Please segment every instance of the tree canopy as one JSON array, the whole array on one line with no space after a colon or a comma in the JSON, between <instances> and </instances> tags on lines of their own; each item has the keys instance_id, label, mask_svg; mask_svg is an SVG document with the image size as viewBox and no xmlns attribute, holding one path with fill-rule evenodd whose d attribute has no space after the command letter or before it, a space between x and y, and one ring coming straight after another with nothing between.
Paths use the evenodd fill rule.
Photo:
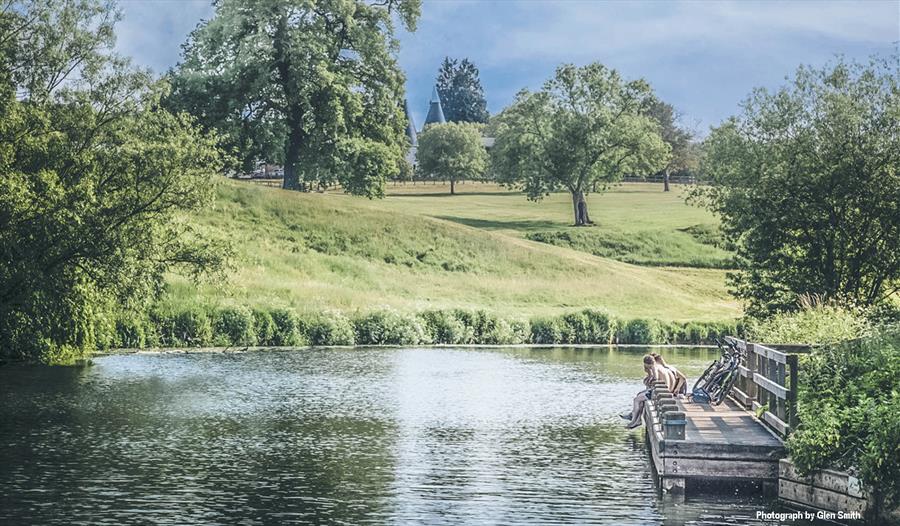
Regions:
<instances>
[{"instance_id":1,"label":"tree canopy","mask_svg":"<svg viewBox=\"0 0 900 526\"><path fill-rule=\"evenodd\" d=\"M213 18L199 25L184 46L183 60L171 73L174 90L170 100L171 107L193 113L205 126L219 131L242 163L242 169L247 170L256 162L267 160L285 164L284 188L308 191L317 186L339 183L349 192L373 197L383 195L384 181L398 172L406 147L402 106L404 77L396 61L395 19L399 19L406 28L413 31L419 14L420 0L363 1L359 0L219 0Z\"/></svg>"},{"instance_id":2,"label":"tree canopy","mask_svg":"<svg viewBox=\"0 0 900 526\"><path fill-rule=\"evenodd\" d=\"M669 191L669 181L672 174L682 171L696 169L699 162L699 156L696 146L693 142L693 133L678 124L678 115L672 105L656 99L649 107L648 114L659 124L661 137L670 146L671 154L669 160L661 170L664 184L664 191Z\"/></svg>"},{"instance_id":3,"label":"tree canopy","mask_svg":"<svg viewBox=\"0 0 900 526\"><path fill-rule=\"evenodd\" d=\"M423 178L431 178L451 182L451 194L455 194L455 182L462 180L477 180L483 176L488 164L488 155L482 143L479 125L468 123L429 124L419 136L417 153L418 169Z\"/></svg>"},{"instance_id":4,"label":"tree canopy","mask_svg":"<svg viewBox=\"0 0 900 526\"><path fill-rule=\"evenodd\" d=\"M159 100L167 86L150 82L148 74L135 70L112 53L113 26L118 16L109 3L87 0L79 1L14 1L0 16L0 141L0 353L53 363L74 361L97 345L97 328L114 315L143 308L161 291L163 274L178 267L198 272L219 267L222 252L180 220L180 213L204 205L212 196L211 177L223 164L214 137L203 135L186 115L174 115L160 108Z\"/></svg>"},{"instance_id":5,"label":"tree canopy","mask_svg":"<svg viewBox=\"0 0 900 526\"><path fill-rule=\"evenodd\" d=\"M446 120L453 122L467 122L486 123L489 117L477 67L467 59L458 60L445 57L440 68L436 81L436 87L441 100L442 107Z\"/></svg>"},{"instance_id":6,"label":"tree canopy","mask_svg":"<svg viewBox=\"0 0 900 526\"><path fill-rule=\"evenodd\" d=\"M553 191L566 190L572 195L575 223L578 227L590 224L585 195L591 190L620 180L624 174L652 173L661 169L670 158L670 149L660 136L658 123L646 113L655 99L651 88L644 80L624 81L617 72L598 63L581 67L565 65L558 68L554 77L546 82L542 90L537 92L521 91L512 105L503 111L492 125L498 133L492 151L493 169L499 180L523 189L530 200L539 200Z\"/></svg>"},{"instance_id":7,"label":"tree canopy","mask_svg":"<svg viewBox=\"0 0 900 526\"><path fill-rule=\"evenodd\" d=\"M900 103L895 57L865 65L840 61L819 70L801 66L789 85L775 91L756 89L743 104L743 112L714 129L706 141L702 172L708 184L699 188L696 195L721 218L724 231L737 248L739 271L729 278L736 295L746 301L749 313L759 315L796 308L800 296L811 295L846 304L869 305L883 301L897 292L900 276L900 251L896 250L900 232Z\"/></svg>"}]
</instances>

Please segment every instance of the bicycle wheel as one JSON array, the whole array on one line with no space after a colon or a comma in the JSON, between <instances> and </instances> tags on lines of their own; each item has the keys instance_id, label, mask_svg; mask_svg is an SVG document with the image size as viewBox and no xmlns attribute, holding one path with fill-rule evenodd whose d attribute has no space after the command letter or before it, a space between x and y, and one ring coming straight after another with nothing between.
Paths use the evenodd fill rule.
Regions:
<instances>
[{"instance_id":1,"label":"bicycle wheel","mask_svg":"<svg viewBox=\"0 0 900 526\"><path fill-rule=\"evenodd\" d=\"M728 376L725 378L720 387L712 398L711 403L714 405L719 405L727 396L730 392L739 374L737 368L730 370Z\"/></svg>"},{"instance_id":2,"label":"bicycle wheel","mask_svg":"<svg viewBox=\"0 0 900 526\"><path fill-rule=\"evenodd\" d=\"M706 388L709 382L713 377L719 366L718 360L716 360L708 366L708 367L695 383L692 390L696 390L699 386L700 387Z\"/></svg>"}]
</instances>

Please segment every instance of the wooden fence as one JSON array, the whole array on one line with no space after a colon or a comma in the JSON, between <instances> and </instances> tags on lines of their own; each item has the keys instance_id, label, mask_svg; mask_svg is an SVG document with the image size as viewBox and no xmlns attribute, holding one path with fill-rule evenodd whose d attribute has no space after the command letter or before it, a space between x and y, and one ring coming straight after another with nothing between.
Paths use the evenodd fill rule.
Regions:
<instances>
[{"instance_id":1,"label":"wooden fence","mask_svg":"<svg viewBox=\"0 0 900 526\"><path fill-rule=\"evenodd\" d=\"M732 390L731 397L746 407L760 414L761 419L785 438L797 425L797 402L798 358L797 354L774 349L765 345L734 339L734 341L745 354L739 369L740 374ZM806 347L792 346L791 350L795 352L807 351Z\"/></svg>"}]
</instances>

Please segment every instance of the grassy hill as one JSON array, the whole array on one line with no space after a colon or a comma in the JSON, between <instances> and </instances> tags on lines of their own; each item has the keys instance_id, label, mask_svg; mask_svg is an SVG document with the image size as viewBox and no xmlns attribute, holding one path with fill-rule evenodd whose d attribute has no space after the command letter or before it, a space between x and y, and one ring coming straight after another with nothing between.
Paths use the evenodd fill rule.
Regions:
<instances>
[{"instance_id":1,"label":"grassy hill","mask_svg":"<svg viewBox=\"0 0 900 526\"><path fill-rule=\"evenodd\" d=\"M387 199L371 201L335 193L303 194L235 181L222 182L214 207L199 214L194 220L210 235L232 241L236 251L236 269L225 283L203 283L199 288L185 278L173 275L163 305L175 308L199 304L206 306L292 307L302 311L338 310L352 312L388 307L405 312L435 308L478 308L511 316L549 315L587 307L602 308L621 318L649 317L672 321L710 321L739 317L739 305L726 294L723 270L708 267L722 266L728 255L692 232L714 232L716 220L704 211L686 206L676 192L664 194L657 185L627 184L590 199L591 214L598 227L577 229L570 227L571 206L566 195L555 195L538 204L527 202L523 195L490 185L469 183L459 187L460 195L448 196L444 186L426 184L391 187ZM555 236L552 244L535 241L536 235ZM578 242L567 242L558 232L574 234ZM647 263L637 266L623 261Z\"/></svg>"}]
</instances>

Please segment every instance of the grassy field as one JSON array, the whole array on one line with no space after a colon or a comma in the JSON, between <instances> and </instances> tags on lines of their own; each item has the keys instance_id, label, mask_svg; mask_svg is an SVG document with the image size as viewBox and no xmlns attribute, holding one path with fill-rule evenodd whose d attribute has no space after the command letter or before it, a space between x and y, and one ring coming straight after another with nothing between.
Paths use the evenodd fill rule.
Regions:
<instances>
[{"instance_id":1,"label":"grassy field","mask_svg":"<svg viewBox=\"0 0 900 526\"><path fill-rule=\"evenodd\" d=\"M590 197L590 213L598 226L578 229L571 227L571 205L566 195L554 195L540 203L529 203L521 193L509 192L492 185L467 183L458 187L459 195L449 197L446 186L425 184L390 187L387 199L370 201L337 193L303 194L229 180L221 184L215 206L194 219L207 234L233 242L237 254L236 269L225 283L204 283L198 287L184 278L172 275L164 305L204 304L214 307L240 304L255 307L291 306L302 311L340 310L350 312L386 307L409 312L433 308L481 308L507 316L548 315L587 307L602 308L621 318L651 317L671 321L711 321L739 317L740 307L725 292L724 271L712 268L727 258L725 252L689 233L693 230L714 232L715 220L703 210L686 206L677 191L665 195L657 185L630 184L615 188L605 195ZM568 248L527 239L548 232L573 232L587 237ZM618 247L598 240L625 238L631 243ZM622 261L646 262L636 266Z\"/></svg>"}]
</instances>

